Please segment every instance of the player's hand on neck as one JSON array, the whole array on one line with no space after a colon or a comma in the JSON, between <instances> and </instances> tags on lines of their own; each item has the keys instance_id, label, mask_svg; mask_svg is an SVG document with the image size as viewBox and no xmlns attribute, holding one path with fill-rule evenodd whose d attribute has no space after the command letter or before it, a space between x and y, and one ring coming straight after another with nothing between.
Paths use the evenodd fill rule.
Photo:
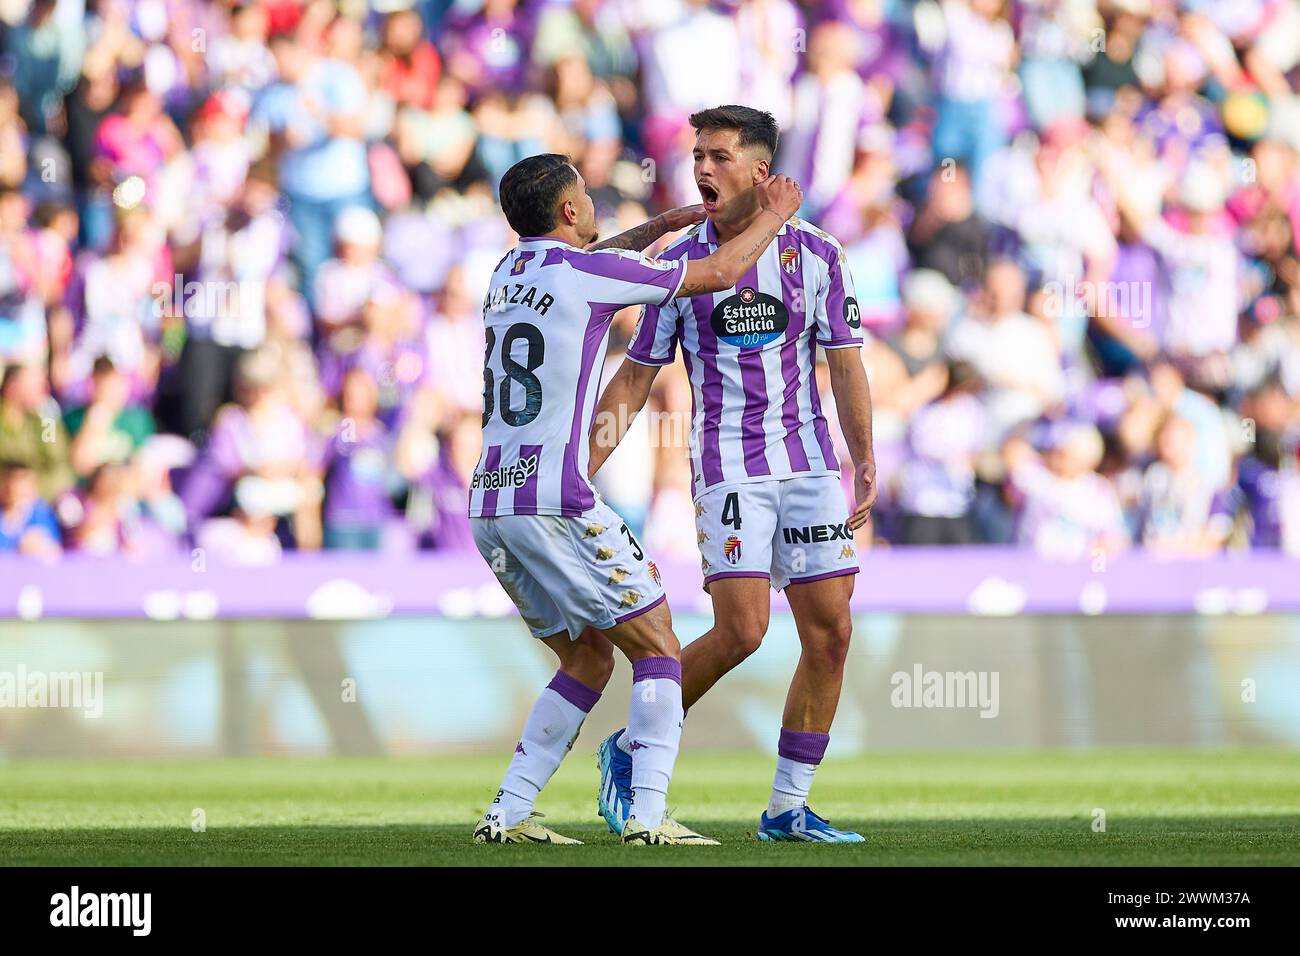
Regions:
<instances>
[{"instance_id":1,"label":"player's hand on neck","mask_svg":"<svg viewBox=\"0 0 1300 956\"><path fill-rule=\"evenodd\" d=\"M742 234L763 210L756 189L751 188L740 193L714 214L710 218L716 232L718 243L723 244Z\"/></svg>"}]
</instances>

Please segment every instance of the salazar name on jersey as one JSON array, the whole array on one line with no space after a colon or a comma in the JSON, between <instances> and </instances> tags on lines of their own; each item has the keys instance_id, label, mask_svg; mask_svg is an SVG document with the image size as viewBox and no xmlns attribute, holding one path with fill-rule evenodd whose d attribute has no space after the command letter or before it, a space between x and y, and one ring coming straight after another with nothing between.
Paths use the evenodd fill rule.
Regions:
<instances>
[{"instance_id":1,"label":"salazar name on jersey","mask_svg":"<svg viewBox=\"0 0 1300 956\"><path fill-rule=\"evenodd\" d=\"M586 476L589 456L588 435L597 400L598 378L614 313L628 305L664 305L673 298L685 277L685 260L654 260L638 253L615 250L585 251L555 238L524 238L495 268L484 304L486 348L484 371L483 451L470 486L469 517L498 517L510 515L581 515L595 505L596 496Z\"/></svg>"}]
</instances>

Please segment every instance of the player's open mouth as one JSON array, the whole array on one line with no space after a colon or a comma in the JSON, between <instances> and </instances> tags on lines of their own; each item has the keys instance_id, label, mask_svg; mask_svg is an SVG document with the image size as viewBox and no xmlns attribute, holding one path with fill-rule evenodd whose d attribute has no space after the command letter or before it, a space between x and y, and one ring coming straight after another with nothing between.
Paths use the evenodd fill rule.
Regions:
<instances>
[{"instance_id":1,"label":"player's open mouth","mask_svg":"<svg viewBox=\"0 0 1300 956\"><path fill-rule=\"evenodd\" d=\"M711 212L717 210L719 195L717 189L707 183L701 182L697 184L706 212Z\"/></svg>"}]
</instances>

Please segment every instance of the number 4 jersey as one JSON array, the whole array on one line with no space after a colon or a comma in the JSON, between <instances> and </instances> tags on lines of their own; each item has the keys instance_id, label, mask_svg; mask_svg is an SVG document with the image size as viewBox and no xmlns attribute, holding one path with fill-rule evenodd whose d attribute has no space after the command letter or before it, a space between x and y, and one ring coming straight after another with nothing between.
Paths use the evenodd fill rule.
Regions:
<instances>
[{"instance_id":1,"label":"number 4 jersey","mask_svg":"<svg viewBox=\"0 0 1300 956\"><path fill-rule=\"evenodd\" d=\"M658 261L633 252L613 250L586 252L559 239L525 238L496 266L484 307L486 346L484 370L483 452L470 489L469 515L473 518L528 514L579 516L595 505L595 494L587 477L589 455L588 436L598 396L599 378L612 318L617 311L630 305L664 305L672 300L684 280L686 259Z\"/></svg>"},{"instance_id":2,"label":"number 4 jersey","mask_svg":"<svg viewBox=\"0 0 1300 956\"><path fill-rule=\"evenodd\" d=\"M792 217L736 286L724 292L677 299L647 308L628 351L628 359L654 367L672 362L679 343L693 391L691 450L695 498L711 488L758 480L775 480L800 475L839 474L840 468L822 410L815 374L817 348L833 349L862 346L861 320L851 278L837 240L808 223ZM706 221L669 246L660 256L676 260L706 257L718 248L718 239L712 223Z\"/></svg>"}]
</instances>

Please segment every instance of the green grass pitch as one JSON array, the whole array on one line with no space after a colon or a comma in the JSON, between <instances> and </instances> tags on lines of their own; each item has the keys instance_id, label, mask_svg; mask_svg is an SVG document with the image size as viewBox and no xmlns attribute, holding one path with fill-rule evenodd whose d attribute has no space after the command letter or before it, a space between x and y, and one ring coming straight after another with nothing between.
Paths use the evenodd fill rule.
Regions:
<instances>
[{"instance_id":1,"label":"green grass pitch","mask_svg":"<svg viewBox=\"0 0 1300 956\"><path fill-rule=\"evenodd\" d=\"M1130 751L938 755L883 754L827 761L818 774L811 802L837 825L858 828L869 840L860 846L758 844L752 831L771 782L772 758L763 754L683 753L669 800L679 819L723 841L717 848L624 848L595 816L596 759L578 746L538 802L555 828L587 842L583 847L483 846L470 842L471 826L496 789L507 755L438 757L74 761L26 760L0 764L0 865L695 865L1300 865L1300 753L1269 751ZM1105 811L1105 833L1093 830L1096 809ZM206 831L194 832L195 809L205 816Z\"/></svg>"}]
</instances>

